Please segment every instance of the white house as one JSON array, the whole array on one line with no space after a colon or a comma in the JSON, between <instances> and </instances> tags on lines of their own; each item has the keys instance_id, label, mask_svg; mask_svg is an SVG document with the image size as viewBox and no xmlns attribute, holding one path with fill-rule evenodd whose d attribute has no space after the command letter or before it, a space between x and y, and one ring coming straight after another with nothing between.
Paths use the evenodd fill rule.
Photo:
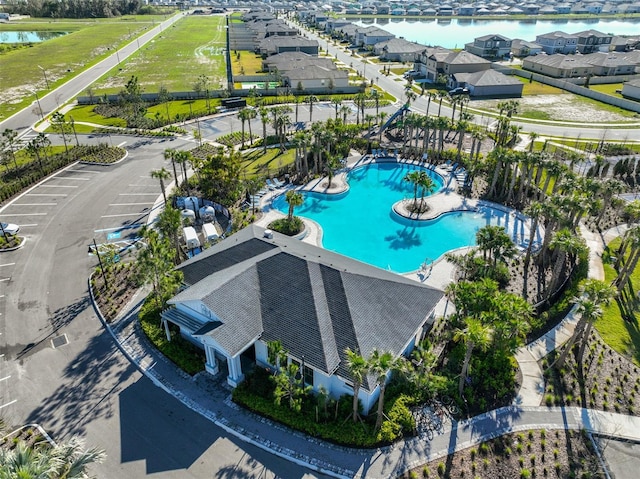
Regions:
<instances>
[{"instance_id":1,"label":"white house","mask_svg":"<svg viewBox=\"0 0 640 479\"><path fill-rule=\"evenodd\" d=\"M435 305L445 296L443 292L391 272L377 268L286 236L251 225L177 267L184 275L185 288L168 302L171 307L162 312L162 320L169 337L169 324L179 327L181 334L206 352L206 371L212 374L223 374L234 388L243 380L246 368L252 365L268 366L268 343L277 340L287 352L288 360L304 366L304 381L315 390L324 387L336 398L344 394L354 394L346 362L346 348L359 351L366 358L375 349L391 352L396 357L409 354L432 325ZM379 389L368 378L359 394L365 411L369 410L379 396Z\"/></svg>"}]
</instances>

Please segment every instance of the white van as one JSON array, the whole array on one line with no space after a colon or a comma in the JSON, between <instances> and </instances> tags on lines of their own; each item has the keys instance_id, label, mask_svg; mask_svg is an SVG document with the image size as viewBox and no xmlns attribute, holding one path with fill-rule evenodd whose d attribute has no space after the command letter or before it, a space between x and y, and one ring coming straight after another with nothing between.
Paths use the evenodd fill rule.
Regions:
<instances>
[{"instance_id":1,"label":"white van","mask_svg":"<svg viewBox=\"0 0 640 479\"><path fill-rule=\"evenodd\" d=\"M189 250L193 250L200 247L200 242L197 235L196 231L193 227L189 226L183 228L183 234L187 249Z\"/></svg>"},{"instance_id":2,"label":"white van","mask_svg":"<svg viewBox=\"0 0 640 479\"><path fill-rule=\"evenodd\" d=\"M211 242L216 241L219 237L218 231L213 223L204 223L202 226L202 230L204 241L208 243Z\"/></svg>"}]
</instances>

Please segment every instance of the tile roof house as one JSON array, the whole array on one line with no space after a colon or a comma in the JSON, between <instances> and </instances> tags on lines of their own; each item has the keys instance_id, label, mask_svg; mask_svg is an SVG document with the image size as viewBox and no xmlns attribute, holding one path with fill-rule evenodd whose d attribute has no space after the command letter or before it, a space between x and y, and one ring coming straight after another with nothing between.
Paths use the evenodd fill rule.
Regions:
<instances>
[{"instance_id":1,"label":"tile roof house","mask_svg":"<svg viewBox=\"0 0 640 479\"><path fill-rule=\"evenodd\" d=\"M468 88L470 96L476 98L481 97L504 98L512 98L521 97L524 85L521 81L514 77L505 75L492 69L471 73L457 73L453 75L454 82L453 87L464 87Z\"/></svg>"},{"instance_id":2,"label":"tile roof house","mask_svg":"<svg viewBox=\"0 0 640 479\"><path fill-rule=\"evenodd\" d=\"M463 50L461 51L451 53L443 59L443 67L445 75L451 75L457 73L471 73L489 69L491 65L490 61L473 54Z\"/></svg>"},{"instance_id":3,"label":"tile roof house","mask_svg":"<svg viewBox=\"0 0 640 479\"><path fill-rule=\"evenodd\" d=\"M554 55L543 55L531 56L523 59L523 69L553 77L560 78L565 78L584 77L594 73L594 67L577 56L568 56L560 54Z\"/></svg>"},{"instance_id":4,"label":"tile roof house","mask_svg":"<svg viewBox=\"0 0 640 479\"><path fill-rule=\"evenodd\" d=\"M435 306L444 296L443 292L393 273L277 233L270 233L252 224L177 267L184 275L185 288L168 302L171 307L162 312L162 320L168 333L168 323L176 324L186 338L206 351L206 371L215 375L222 370L231 386L236 386L244 378L243 365L249 362L268 367L267 342L278 340L287 352L289 360L305 364L304 380L316 390L324 386L334 397L353 392L345 358L345 349L358 350L365 358L375 349L391 352L396 357L408 354L431 326ZM367 381L360 395L365 411L373 405L380 392Z\"/></svg>"},{"instance_id":5,"label":"tile roof house","mask_svg":"<svg viewBox=\"0 0 640 479\"><path fill-rule=\"evenodd\" d=\"M318 89L322 89L326 88L335 89L343 88L349 86L348 71L338 69L334 66L330 68L318 65L310 64L305 66L298 66L282 73L282 77L284 81L284 85L297 90Z\"/></svg>"},{"instance_id":6,"label":"tile roof house","mask_svg":"<svg viewBox=\"0 0 640 479\"><path fill-rule=\"evenodd\" d=\"M262 67L264 71L273 72L286 72L297 68L315 65L331 69L337 69L334 62L330 58L313 56L302 52L286 52L270 56L263 60Z\"/></svg>"},{"instance_id":7,"label":"tile roof house","mask_svg":"<svg viewBox=\"0 0 640 479\"><path fill-rule=\"evenodd\" d=\"M375 26L370 26L366 27L359 27L356 31L354 44L362 46L371 46L379 42L391 40L391 39L395 38L395 35Z\"/></svg>"}]
</instances>

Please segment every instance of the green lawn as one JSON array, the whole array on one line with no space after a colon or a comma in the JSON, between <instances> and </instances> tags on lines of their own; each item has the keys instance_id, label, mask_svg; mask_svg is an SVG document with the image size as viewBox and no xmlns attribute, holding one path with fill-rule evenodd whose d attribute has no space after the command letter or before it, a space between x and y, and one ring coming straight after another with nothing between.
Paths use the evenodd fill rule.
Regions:
<instances>
[{"instance_id":1,"label":"green lawn","mask_svg":"<svg viewBox=\"0 0 640 479\"><path fill-rule=\"evenodd\" d=\"M612 84L606 84L590 85L589 88L594 91L596 91L620 98L623 98L621 94L616 92L616 90L622 90L624 84L620 83L616 83Z\"/></svg>"},{"instance_id":2,"label":"green lawn","mask_svg":"<svg viewBox=\"0 0 640 479\"><path fill-rule=\"evenodd\" d=\"M534 95L547 95L564 94L568 94L564 90L542 83L534 81L530 83L528 79L517 76L513 77L520 80L524 85L523 92L523 96Z\"/></svg>"},{"instance_id":3,"label":"green lawn","mask_svg":"<svg viewBox=\"0 0 640 479\"><path fill-rule=\"evenodd\" d=\"M605 309L603 316L595 325L599 333L607 344L619 353L631 358L636 365L640 365L640 330L639 326L640 312L636 306L634 313L634 320L630 321L625 321L622 317L619 304L615 301ZM638 291L640 287L640 267L637 266L631 278L634 292ZM605 281L608 283L615 279L616 273L611 265L605 264ZM614 251L620 245L620 239L618 238L609 243L609 248Z\"/></svg>"},{"instance_id":4,"label":"green lawn","mask_svg":"<svg viewBox=\"0 0 640 479\"><path fill-rule=\"evenodd\" d=\"M34 100L33 89L41 96L46 94L45 72L51 88L62 84L113 52L114 48L122 46L152 27L154 23L162 20L163 16L132 16L96 21L85 20L79 21L67 20L47 23L40 21L19 21L8 24L0 24L0 30L67 31L69 34L0 55L0 88L3 98L0 104L0 120L4 119L31 104Z\"/></svg>"},{"instance_id":5,"label":"green lawn","mask_svg":"<svg viewBox=\"0 0 640 479\"><path fill-rule=\"evenodd\" d=\"M199 76L203 74L210 78L210 89L218 89L226 77L226 65L223 52L225 47L225 39L224 16L188 16L173 25L162 33L153 41L120 65L121 69L115 68L109 72L94 85L94 94L116 93L122 89L131 76L136 76L145 93L156 93L162 85L169 91L191 91Z\"/></svg>"},{"instance_id":6,"label":"green lawn","mask_svg":"<svg viewBox=\"0 0 640 479\"><path fill-rule=\"evenodd\" d=\"M260 148L244 155L243 164L243 170L247 177L268 177L274 174L279 169L294 162L295 156L295 149L290 149L281 154L278 147L267 149L267 153L263 156L263 150Z\"/></svg>"},{"instance_id":7,"label":"green lawn","mask_svg":"<svg viewBox=\"0 0 640 479\"><path fill-rule=\"evenodd\" d=\"M239 51L237 52L232 52L231 57L233 75L253 75L262 73L262 57L254 52L248 51Z\"/></svg>"}]
</instances>

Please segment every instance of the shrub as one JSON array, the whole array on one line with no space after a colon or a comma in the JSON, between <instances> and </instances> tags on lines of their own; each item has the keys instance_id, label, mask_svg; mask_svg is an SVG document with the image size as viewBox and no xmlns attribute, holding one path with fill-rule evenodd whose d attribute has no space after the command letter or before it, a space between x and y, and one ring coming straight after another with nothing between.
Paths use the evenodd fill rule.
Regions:
<instances>
[{"instance_id":1,"label":"shrub","mask_svg":"<svg viewBox=\"0 0 640 479\"><path fill-rule=\"evenodd\" d=\"M290 236L294 236L300 233L304 229L304 225L302 221L299 217L294 216L291 221L287 218L282 218L274 221L269 224L268 228L285 235Z\"/></svg>"}]
</instances>

